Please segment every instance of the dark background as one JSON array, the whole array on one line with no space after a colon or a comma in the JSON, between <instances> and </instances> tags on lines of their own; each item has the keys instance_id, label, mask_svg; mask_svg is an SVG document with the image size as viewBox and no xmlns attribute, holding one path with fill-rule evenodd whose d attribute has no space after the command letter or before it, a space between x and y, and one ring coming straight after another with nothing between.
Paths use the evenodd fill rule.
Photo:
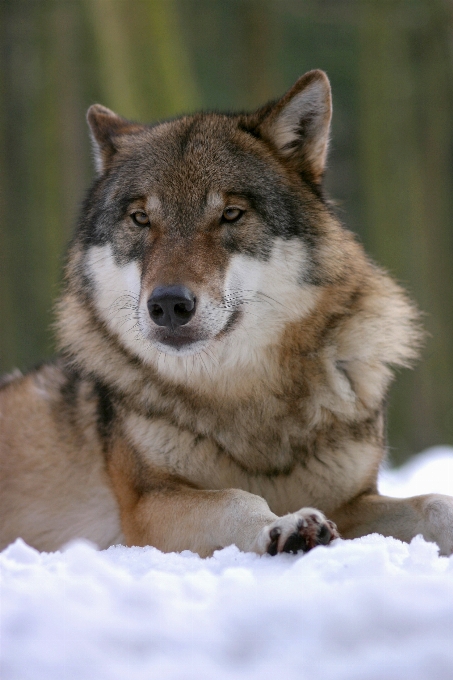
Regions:
<instances>
[{"instance_id":1,"label":"dark background","mask_svg":"<svg viewBox=\"0 0 453 680\"><path fill-rule=\"evenodd\" d=\"M58 291L65 248L75 223L78 207L93 173L85 117L86 108L97 101L125 116L148 122L201 108L244 109L257 106L283 93L302 73L313 68L325 68L332 82L334 107L333 131L327 183L331 196L336 199L340 218L356 232L372 256L402 282L422 307L429 336L422 361L413 372L402 371L391 395L389 428L393 463L399 463L428 445L453 443L453 4L451 0L42 0L0 0L0 372L27 368L52 354L52 304Z\"/></svg>"}]
</instances>

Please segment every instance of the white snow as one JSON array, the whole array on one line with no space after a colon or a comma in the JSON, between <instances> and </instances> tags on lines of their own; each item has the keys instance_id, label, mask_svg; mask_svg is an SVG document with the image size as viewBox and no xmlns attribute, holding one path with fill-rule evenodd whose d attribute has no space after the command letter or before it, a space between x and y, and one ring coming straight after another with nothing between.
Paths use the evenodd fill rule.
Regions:
<instances>
[{"instance_id":1,"label":"white snow","mask_svg":"<svg viewBox=\"0 0 453 680\"><path fill-rule=\"evenodd\" d=\"M383 494L396 497L406 497L433 492L445 494L453 496L453 448L437 446L429 449L423 453L413 457L409 463L397 470L382 470L380 478L379 490Z\"/></svg>"},{"instance_id":2,"label":"white snow","mask_svg":"<svg viewBox=\"0 0 453 680\"><path fill-rule=\"evenodd\" d=\"M80 540L59 553L39 553L19 540L0 554L1 584L1 680L258 680L279 678L303 680L447 680L453 679L453 558L438 557L436 546L418 537L409 545L376 535L352 541L337 540L330 547L319 547L305 555L259 556L241 553L233 546L217 552L211 559L202 559L192 553L164 554L153 548L128 548L117 546L101 552ZM423 453L401 470L383 472L381 490L394 496L434 491L453 494L453 450L443 447Z\"/></svg>"}]
</instances>

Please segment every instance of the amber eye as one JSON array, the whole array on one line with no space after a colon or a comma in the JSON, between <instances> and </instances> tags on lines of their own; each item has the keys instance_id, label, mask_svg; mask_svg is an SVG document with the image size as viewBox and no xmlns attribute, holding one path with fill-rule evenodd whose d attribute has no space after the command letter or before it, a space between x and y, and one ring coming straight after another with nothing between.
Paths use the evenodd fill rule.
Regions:
<instances>
[{"instance_id":1,"label":"amber eye","mask_svg":"<svg viewBox=\"0 0 453 680\"><path fill-rule=\"evenodd\" d=\"M151 223L150 222L148 215L143 211L136 211L130 215L134 223L138 226L147 226Z\"/></svg>"},{"instance_id":2,"label":"amber eye","mask_svg":"<svg viewBox=\"0 0 453 680\"><path fill-rule=\"evenodd\" d=\"M222 215L223 219L229 222L233 222L238 220L243 214L244 210L241 209L236 207L228 207L226 208L225 208Z\"/></svg>"}]
</instances>

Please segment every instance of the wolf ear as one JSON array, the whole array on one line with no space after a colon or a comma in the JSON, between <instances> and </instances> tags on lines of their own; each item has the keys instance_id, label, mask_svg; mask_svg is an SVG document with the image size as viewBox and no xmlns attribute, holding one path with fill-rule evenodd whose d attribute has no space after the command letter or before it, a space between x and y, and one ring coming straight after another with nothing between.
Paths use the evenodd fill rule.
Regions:
<instances>
[{"instance_id":1,"label":"wolf ear","mask_svg":"<svg viewBox=\"0 0 453 680\"><path fill-rule=\"evenodd\" d=\"M118 150L118 137L132 131L137 126L116 114L109 109L99 104L94 104L88 110L87 115L87 119L90 129L96 170L100 174L105 171L111 159Z\"/></svg>"},{"instance_id":2,"label":"wolf ear","mask_svg":"<svg viewBox=\"0 0 453 680\"><path fill-rule=\"evenodd\" d=\"M300 77L293 87L276 103L270 108L260 126L260 131L263 137L269 140L277 150L281 156L287 159L301 172L307 173L313 181L320 182L325 168L332 110L330 83L325 73L320 70L313 70Z\"/></svg>"}]
</instances>

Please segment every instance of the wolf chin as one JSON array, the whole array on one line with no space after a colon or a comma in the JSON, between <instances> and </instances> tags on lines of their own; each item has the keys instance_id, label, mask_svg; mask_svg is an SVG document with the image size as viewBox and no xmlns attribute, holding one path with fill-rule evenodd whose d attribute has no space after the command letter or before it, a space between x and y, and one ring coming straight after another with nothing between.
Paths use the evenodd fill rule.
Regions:
<instances>
[{"instance_id":1,"label":"wolf chin","mask_svg":"<svg viewBox=\"0 0 453 680\"><path fill-rule=\"evenodd\" d=\"M453 499L439 494L397 499L380 496L375 480L386 451L384 407L394 367L407 366L416 358L421 337L417 312L400 287L368 258L351 233L339 223L322 188L332 111L329 81L321 70L304 74L283 97L250 114L201 113L154 125L135 124L96 104L87 112L98 174L87 196L68 256L64 290L57 306L58 359L26 375L6 378L0 391L1 512L1 547L19 537L41 550L56 550L71 538L84 537L104 548L112 544L151 545L165 551L193 550L204 556L230 543L259 554L304 551L342 535L346 539L376 532L409 542L416 533L437 542L443 555L453 552Z\"/></svg>"}]
</instances>

